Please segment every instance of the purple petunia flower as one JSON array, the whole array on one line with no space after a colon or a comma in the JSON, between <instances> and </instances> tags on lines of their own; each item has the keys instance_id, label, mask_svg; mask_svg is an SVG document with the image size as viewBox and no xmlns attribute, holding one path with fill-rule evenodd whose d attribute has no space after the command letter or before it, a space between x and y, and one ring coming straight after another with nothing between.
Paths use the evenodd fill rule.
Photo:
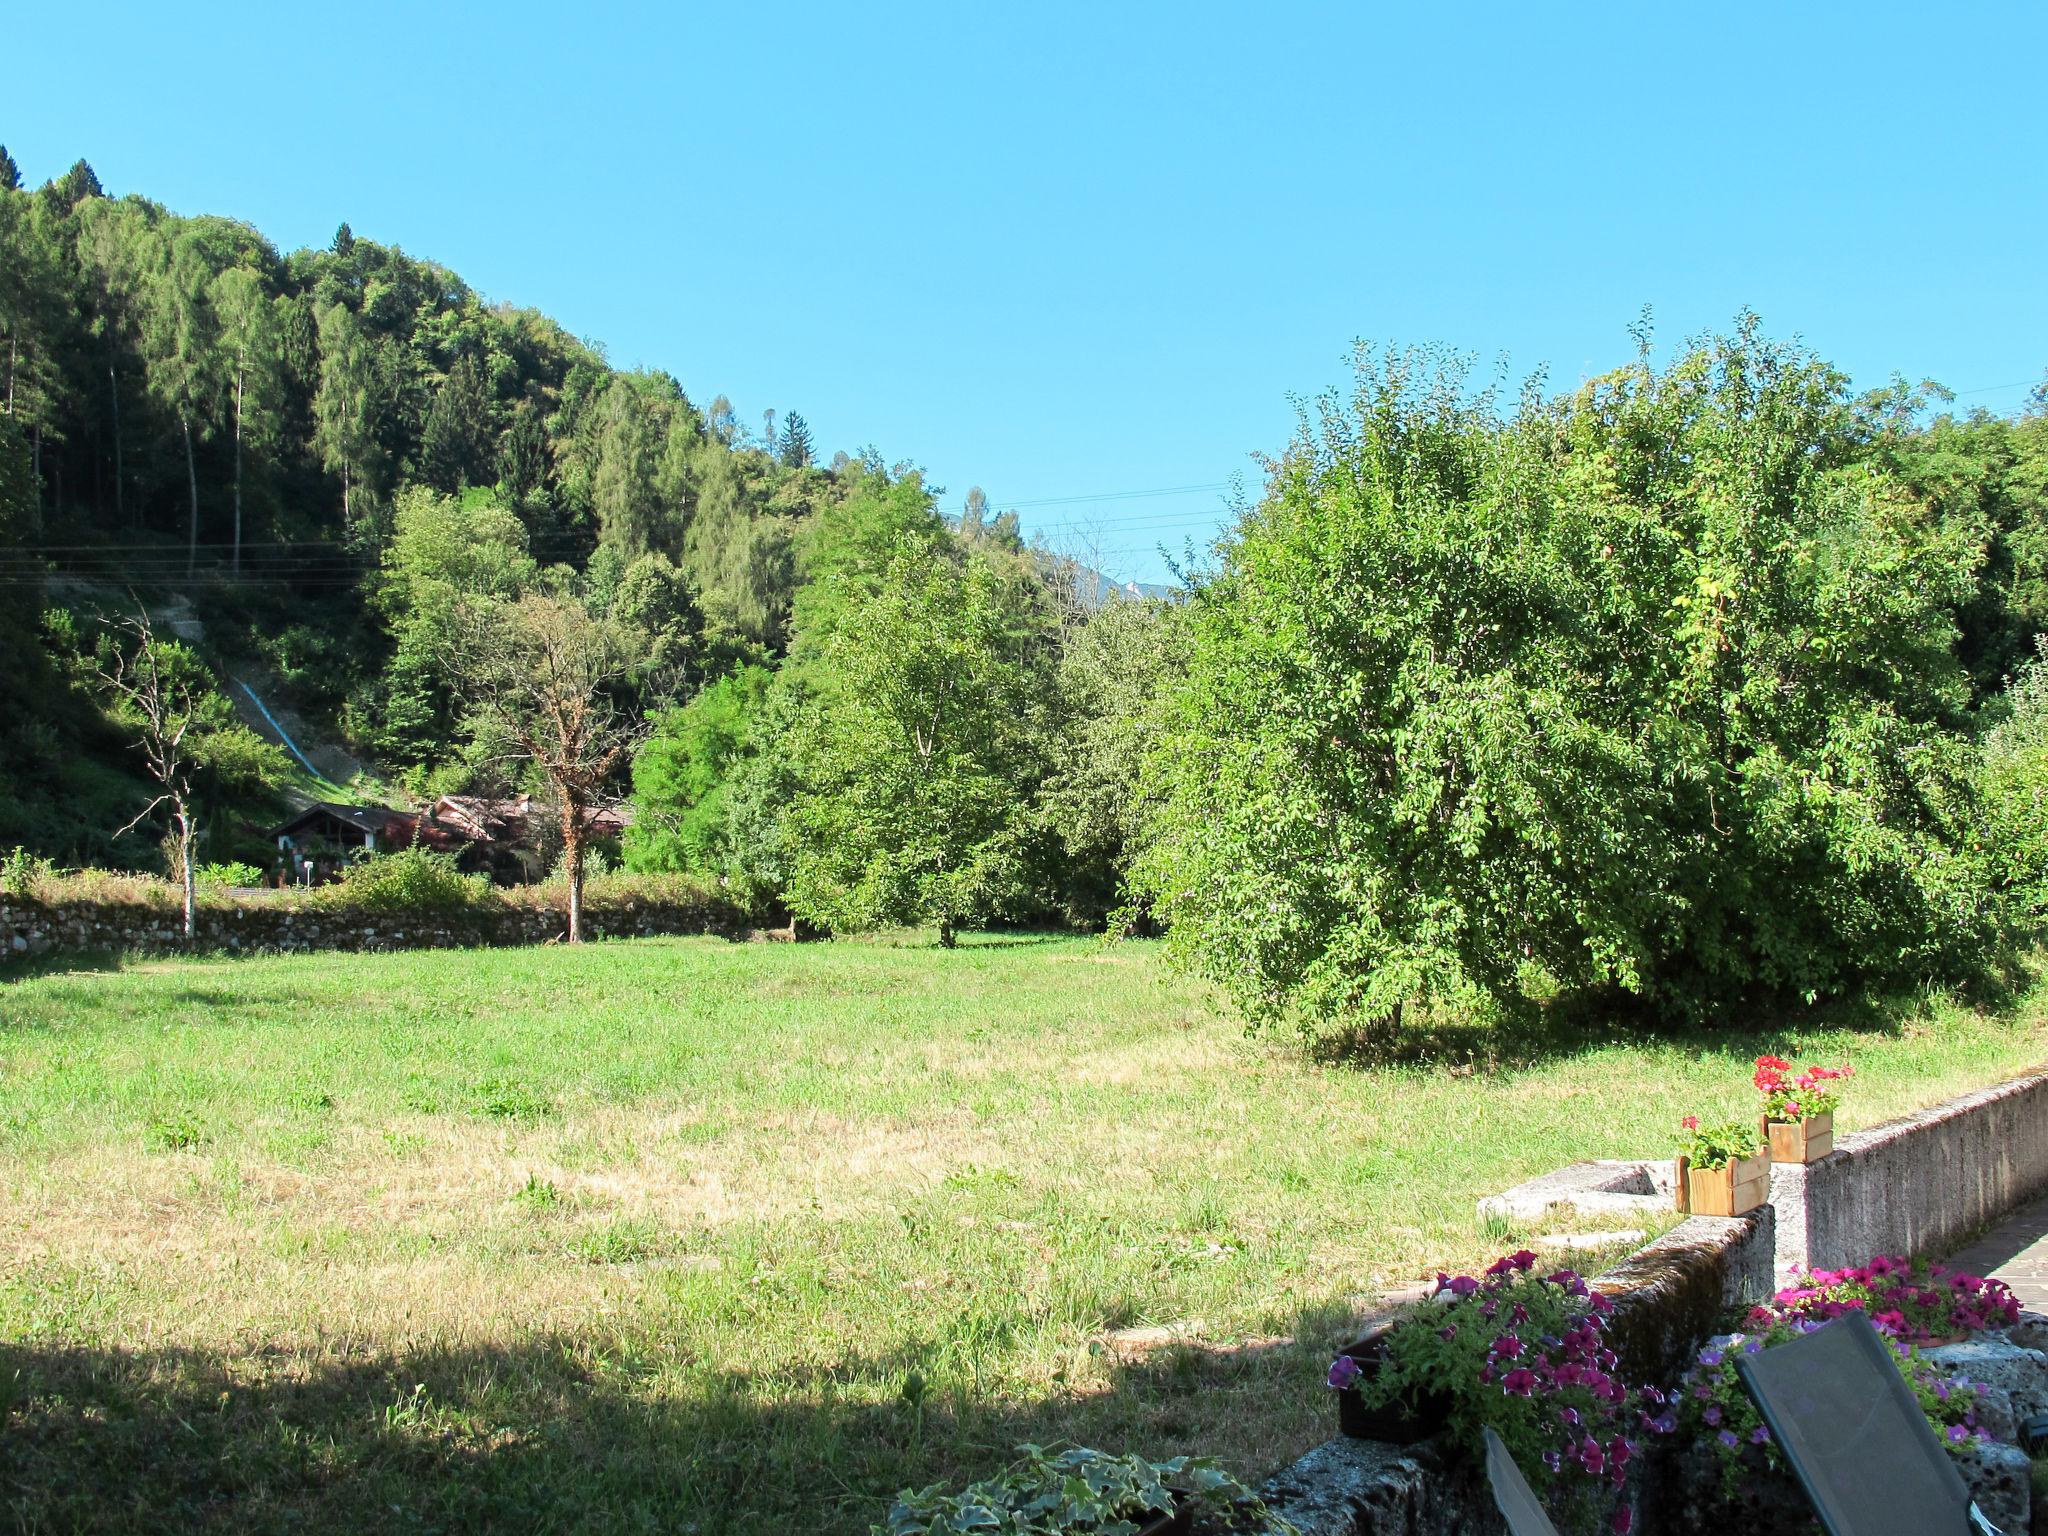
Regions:
<instances>
[{"instance_id":1,"label":"purple petunia flower","mask_svg":"<svg viewBox=\"0 0 2048 1536\"><path fill-rule=\"evenodd\" d=\"M1723 1446L1732 1449L1737 1448L1739 1444L1737 1436L1731 1431L1724 1429L1719 1432L1717 1438Z\"/></svg>"},{"instance_id":2,"label":"purple petunia flower","mask_svg":"<svg viewBox=\"0 0 2048 1536\"><path fill-rule=\"evenodd\" d=\"M1349 1389L1363 1372L1358 1360L1348 1355L1340 1355L1331 1363L1327 1379L1329 1387L1339 1390Z\"/></svg>"},{"instance_id":3,"label":"purple petunia flower","mask_svg":"<svg viewBox=\"0 0 2048 1536\"><path fill-rule=\"evenodd\" d=\"M1767 1426L1760 1424L1754 1428L1749 1438L1752 1444L1760 1445L1769 1444L1771 1437Z\"/></svg>"},{"instance_id":4,"label":"purple petunia flower","mask_svg":"<svg viewBox=\"0 0 2048 1536\"><path fill-rule=\"evenodd\" d=\"M1970 1437L1969 1432L1964 1426L1954 1425L1947 1429L1947 1438L1952 1443L1960 1444Z\"/></svg>"},{"instance_id":5,"label":"purple petunia flower","mask_svg":"<svg viewBox=\"0 0 2048 1536\"><path fill-rule=\"evenodd\" d=\"M1701 1351L1698 1358L1701 1365L1709 1367L1717 1367L1722 1364L1724 1357L1723 1351L1717 1347L1711 1347Z\"/></svg>"},{"instance_id":6,"label":"purple petunia flower","mask_svg":"<svg viewBox=\"0 0 2048 1536\"><path fill-rule=\"evenodd\" d=\"M1719 1426L1722 1420L1722 1410L1718 1404L1710 1404L1704 1411L1702 1415L1703 1421L1710 1427Z\"/></svg>"}]
</instances>

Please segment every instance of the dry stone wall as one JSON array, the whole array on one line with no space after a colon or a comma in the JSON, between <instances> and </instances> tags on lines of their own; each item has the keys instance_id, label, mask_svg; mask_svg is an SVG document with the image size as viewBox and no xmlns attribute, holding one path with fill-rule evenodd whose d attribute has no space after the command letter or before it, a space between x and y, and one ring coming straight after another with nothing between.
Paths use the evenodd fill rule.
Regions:
<instances>
[{"instance_id":1,"label":"dry stone wall","mask_svg":"<svg viewBox=\"0 0 2048 1536\"><path fill-rule=\"evenodd\" d=\"M364 912L260 900L199 909L194 940L185 940L178 909L119 902L71 902L48 905L9 897L0 901L0 962L58 952L167 954L193 952L245 953L382 950L533 945L564 939L567 921L560 910L505 902L449 913ZM647 901L585 908L585 937L593 939L710 933L736 938L747 931L748 917L736 908L716 903Z\"/></svg>"}]
</instances>

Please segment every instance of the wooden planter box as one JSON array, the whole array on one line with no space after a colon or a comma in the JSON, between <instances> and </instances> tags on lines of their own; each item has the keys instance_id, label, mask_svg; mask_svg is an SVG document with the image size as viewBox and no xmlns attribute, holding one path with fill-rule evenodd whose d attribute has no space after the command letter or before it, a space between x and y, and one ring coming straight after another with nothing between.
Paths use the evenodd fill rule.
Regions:
<instances>
[{"instance_id":1,"label":"wooden planter box","mask_svg":"<svg viewBox=\"0 0 2048 1536\"><path fill-rule=\"evenodd\" d=\"M1449 1393L1409 1394L1393 1402L1370 1408L1365 1405L1357 1384L1339 1392L1339 1429L1343 1436L1397 1445L1411 1445L1439 1433L1447 1423L1452 1404ZM1369 1382L1381 1367L1385 1355L1382 1335L1374 1332L1339 1352L1358 1361L1362 1372L1358 1383Z\"/></svg>"},{"instance_id":2,"label":"wooden planter box","mask_svg":"<svg viewBox=\"0 0 2048 1536\"><path fill-rule=\"evenodd\" d=\"M1772 1161L1793 1164L1810 1164L1828 1156L1832 1150L1832 1112L1826 1112L1794 1122L1763 1121L1763 1132L1767 1136Z\"/></svg>"},{"instance_id":3,"label":"wooden planter box","mask_svg":"<svg viewBox=\"0 0 2048 1536\"><path fill-rule=\"evenodd\" d=\"M1678 1157L1675 1184L1679 1211L1696 1215L1730 1217L1742 1215L1768 1202L1771 1160L1768 1154L1738 1161L1717 1170L1692 1169L1687 1158Z\"/></svg>"}]
</instances>

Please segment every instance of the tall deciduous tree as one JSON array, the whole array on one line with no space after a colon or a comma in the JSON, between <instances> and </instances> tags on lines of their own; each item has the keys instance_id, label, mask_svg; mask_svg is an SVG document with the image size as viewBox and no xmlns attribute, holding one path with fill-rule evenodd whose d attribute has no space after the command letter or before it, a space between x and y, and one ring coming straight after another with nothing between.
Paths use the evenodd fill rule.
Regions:
<instances>
[{"instance_id":1,"label":"tall deciduous tree","mask_svg":"<svg viewBox=\"0 0 2048 1536\"><path fill-rule=\"evenodd\" d=\"M564 869L568 890L567 935L570 942L581 942L586 856L595 816L621 799L621 776L651 724L633 703L636 686L645 683L648 637L617 617L596 614L573 592L529 592L509 602L472 598L459 605L458 643L448 659L481 742L494 743L507 760L528 764L545 779L559 807Z\"/></svg>"},{"instance_id":2,"label":"tall deciduous tree","mask_svg":"<svg viewBox=\"0 0 2048 1536\"><path fill-rule=\"evenodd\" d=\"M206 729L205 706L210 691L195 657L176 642L159 640L146 613L116 621L111 642L101 649L96 667L101 691L124 722L134 730L147 773L161 792L115 835L129 832L163 808L168 808L174 864L182 889L183 933L188 941L194 937L196 912L195 861L198 832L194 794L198 758L196 737Z\"/></svg>"},{"instance_id":3,"label":"tall deciduous tree","mask_svg":"<svg viewBox=\"0 0 2048 1536\"><path fill-rule=\"evenodd\" d=\"M1023 651L1001 599L1002 578L985 560L937 555L910 545L890 561L874 598L848 613L827 645L817 698L789 746L805 783L788 815L795 852L787 897L798 915L828 927L853 929L893 923L935 923L941 945L951 947L962 924L1014 903L1024 880L1029 798L1041 770L1035 726L1043 701L1043 659Z\"/></svg>"}]
</instances>

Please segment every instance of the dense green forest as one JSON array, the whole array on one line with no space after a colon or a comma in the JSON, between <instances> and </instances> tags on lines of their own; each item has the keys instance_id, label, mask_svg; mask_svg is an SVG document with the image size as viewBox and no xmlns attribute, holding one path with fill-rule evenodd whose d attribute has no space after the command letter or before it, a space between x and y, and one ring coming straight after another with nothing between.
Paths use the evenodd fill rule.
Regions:
<instances>
[{"instance_id":1,"label":"dense green forest","mask_svg":"<svg viewBox=\"0 0 2048 1536\"><path fill-rule=\"evenodd\" d=\"M913 463L821 451L795 412L750 429L664 372L622 371L538 312L487 302L446 269L340 229L328 249L280 253L248 225L106 194L85 162L32 190L0 152L0 841L68 862L161 867L156 824L114 835L152 795L103 675L112 617L141 607L161 616L216 681L200 821L210 857L237 853L290 792L341 792L234 722L234 680L253 678L331 751L322 774L399 805L440 793L529 789L581 804L630 792L638 817L614 855L636 869L692 872L829 930L900 922L1153 924L1256 1017L1397 1018L1409 1002L1503 1009L1561 988L1616 987L1681 1011L1748 989L1809 998L1983 974L2048 910L2048 692L2037 655L2048 620L2048 401L2009 416L1958 412L1934 385L1856 392L1819 358L1765 338L1753 321L1557 396L1535 382L1503 400L1445 357L1361 354L1354 390L1310 404L1262 492L1173 600L1099 599L1095 578L1025 541L977 495L951 520ZM520 732L549 702L520 687L562 655L605 716L569 774Z\"/></svg>"}]
</instances>

